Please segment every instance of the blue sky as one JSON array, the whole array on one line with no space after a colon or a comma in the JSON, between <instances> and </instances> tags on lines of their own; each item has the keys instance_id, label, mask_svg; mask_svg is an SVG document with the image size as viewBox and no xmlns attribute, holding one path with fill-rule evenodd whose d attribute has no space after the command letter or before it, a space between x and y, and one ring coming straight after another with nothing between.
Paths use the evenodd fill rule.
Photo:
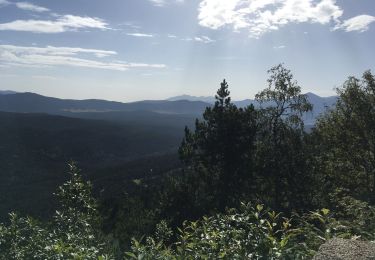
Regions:
<instances>
[{"instance_id":1,"label":"blue sky","mask_svg":"<svg viewBox=\"0 0 375 260\"><path fill-rule=\"evenodd\" d=\"M274 65L283 62L294 74L304 92L310 91L323 96L333 95L335 87L339 86L350 75L360 76L367 69L375 70L375 1L371 0L177 0L34 0L28 1L0 0L0 89L34 92L49 96L80 99L93 98L123 101L131 101L147 99L162 99L181 94L200 95L213 95L224 77L228 80L234 99L251 98L266 86L267 70Z\"/></svg>"}]
</instances>

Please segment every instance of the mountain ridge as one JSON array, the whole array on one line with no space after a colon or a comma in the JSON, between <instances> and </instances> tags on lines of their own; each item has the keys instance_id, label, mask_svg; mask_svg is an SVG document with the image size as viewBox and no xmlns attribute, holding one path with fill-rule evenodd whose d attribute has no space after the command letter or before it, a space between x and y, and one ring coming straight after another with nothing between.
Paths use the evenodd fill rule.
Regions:
<instances>
[{"instance_id":1,"label":"mountain ridge","mask_svg":"<svg viewBox=\"0 0 375 260\"><path fill-rule=\"evenodd\" d=\"M198 97L187 95L178 96L163 100L146 100L127 103L97 99L85 99L81 100L67 99L63 99L45 96L30 92L16 93L0 95L0 111L22 113L42 113L80 118L95 118L106 119L106 117L115 118L120 118L119 113L123 113L138 112L142 111L160 114L185 115L200 117L203 113L206 107L212 106L215 99L214 97ZM338 96L322 97L313 93L309 92L305 94L313 105L313 111L304 116L305 124L313 125L317 117L336 103ZM255 99L246 99L232 102L239 107L245 107L251 104L258 108L259 104Z\"/></svg>"},{"instance_id":2,"label":"mountain ridge","mask_svg":"<svg viewBox=\"0 0 375 260\"><path fill-rule=\"evenodd\" d=\"M334 106L339 96L331 96L323 97L311 92L308 92L304 94L307 95L308 99L313 105L313 111L304 115L304 120L305 124L309 125L313 125L318 117L328 109L333 106ZM216 98L212 97L202 96L181 95L177 96L166 99L171 100L177 101L181 98L188 100L192 100L196 101L201 99L204 100L209 101L210 104L214 104ZM259 104L255 99L245 99L243 100L233 100L232 102L238 107L245 107L251 104L258 108Z\"/></svg>"},{"instance_id":3,"label":"mountain ridge","mask_svg":"<svg viewBox=\"0 0 375 260\"><path fill-rule=\"evenodd\" d=\"M19 93L11 90L0 90L0 95L7 95L14 94Z\"/></svg>"},{"instance_id":4,"label":"mountain ridge","mask_svg":"<svg viewBox=\"0 0 375 260\"><path fill-rule=\"evenodd\" d=\"M173 101L178 101L182 100L193 101L200 101L210 103L214 103L215 101L215 96L196 96L185 94L181 94L183 95L174 96L166 99L164 100ZM308 92L304 94L310 98L308 99L315 98L326 99L330 99L334 98L337 99L337 95L329 96L321 96L312 92ZM253 99L247 98L248 99L232 100L233 103L257 102Z\"/></svg>"},{"instance_id":5,"label":"mountain ridge","mask_svg":"<svg viewBox=\"0 0 375 260\"><path fill-rule=\"evenodd\" d=\"M75 100L73 99L61 99L52 97L48 97L30 92L18 93L11 95L0 95L0 111L26 113L38 113L61 114L65 115L65 112L83 112L87 111L92 112L128 111L149 111L162 113L183 114L199 114L210 104L199 101L189 101L183 100L179 101L149 100L126 103L96 99Z\"/></svg>"}]
</instances>

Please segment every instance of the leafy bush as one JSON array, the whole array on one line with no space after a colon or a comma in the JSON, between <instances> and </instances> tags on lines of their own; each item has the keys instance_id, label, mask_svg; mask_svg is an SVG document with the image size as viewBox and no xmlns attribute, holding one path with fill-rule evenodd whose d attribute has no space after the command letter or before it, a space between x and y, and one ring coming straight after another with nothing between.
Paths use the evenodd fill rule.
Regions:
<instances>
[{"instance_id":1,"label":"leafy bush","mask_svg":"<svg viewBox=\"0 0 375 260\"><path fill-rule=\"evenodd\" d=\"M52 222L42 224L31 218L27 217L20 217L14 213L10 213L10 221L9 225L0 225L0 259L106 259L110 259L110 254L107 254L112 250L105 241L100 231L99 224L99 216L97 213L96 202L91 193L91 184L82 180L78 170L74 164L70 164L70 169L71 179L62 185L59 189L56 195L59 200L61 207L56 213Z\"/></svg>"},{"instance_id":2,"label":"leafy bush","mask_svg":"<svg viewBox=\"0 0 375 260\"><path fill-rule=\"evenodd\" d=\"M293 213L287 218L281 213L277 213L261 205L254 206L242 203L240 209L228 209L225 214L218 214L195 221L185 221L181 228L175 234L165 220L161 221L156 227L155 235L147 237L144 241L133 239L131 251L123 256L110 240L105 238L101 232L100 217L97 211L97 202L92 196L90 183L84 182L74 164L70 164L71 179L62 185L56 194L61 206L50 223L42 223L28 217L20 217L14 213L10 213L9 225L0 225L0 259L123 259L190 259L309 259L315 254L321 244L333 237L375 239L375 209L366 203L359 201L347 196L337 202L337 208L340 212L335 214L327 209L301 214Z\"/></svg>"},{"instance_id":3,"label":"leafy bush","mask_svg":"<svg viewBox=\"0 0 375 260\"><path fill-rule=\"evenodd\" d=\"M128 259L304 259L311 258L316 252L322 243L335 236L348 236L347 231L350 230L335 219L328 209L308 213L300 216L295 214L290 218L283 217L282 214L266 209L261 204L254 207L249 204L243 204L240 210L231 209L225 214L220 214L210 217L205 217L201 220L193 222L185 222L182 228L178 233L176 243L166 244L164 240L157 237L147 237L143 243L133 239L132 251L127 253Z\"/></svg>"}]
</instances>

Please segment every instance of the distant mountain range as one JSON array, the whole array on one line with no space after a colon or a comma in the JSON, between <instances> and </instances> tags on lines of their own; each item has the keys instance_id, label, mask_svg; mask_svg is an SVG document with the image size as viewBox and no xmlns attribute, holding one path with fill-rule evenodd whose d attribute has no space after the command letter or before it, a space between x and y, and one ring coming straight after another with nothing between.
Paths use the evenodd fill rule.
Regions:
<instances>
[{"instance_id":1,"label":"distant mountain range","mask_svg":"<svg viewBox=\"0 0 375 260\"><path fill-rule=\"evenodd\" d=\"M0 90L0 95L3 95L16 94L17 92L9 90Z\"/></svg>"},{"instance_id":2,"label":"distant mountain range","mask_svg":"<svg viewBox=\"0 0 375 260\"><path fill-rule=\"evenodd\" d=\"M63 99L48 97L32 93L17 93L13 91L0 91L0 111L24 113L44 113L56 115L61 115L80 118L111 119L132 117L137 118L141 112L143 117L160 117L160 115L170 115L194 117L200 117L207 106L211 106L215 101L215 97L196 96L184 95L172 97L165 100L149 100L127 103L118 102L94 99L81 100ZM337 96L321 97L313 93L307 93L308 99L314 106L313 111L305 116L304 120L307 125L311 125L315 123L316 118L328 108L333 106L337 100ZM252 103L256 107L260 105L254 100L249 99L238 101L232 101L239 107L244 107Z\"/></svg>"},{"instance_id":3,"label":"distant mountain range","mask_svg":"<svg viewBox=\"0 0 375 260\"><path fill-rule=\"evenodd\" d=\"M181 96L177 96L166 99L166 100L171 101L178 101L182 100L195 101L200 101L205 102L210 104L214 104L215 102L215 97L213 96L199 96L183 95L179 95ZM255 104L256 102L256 101L249 99L244 99L246 100L235 101L234 99L233 103L237 106L240 107L244 107L250 104Z\"/></svg>"},{"instance_id":4,"label":"distant mountain range","mask_svg":"<svg viewBox=\"0 0 375 260\"><path fill-rule=\"evenodd\" d=\"M27 92L28 93L17 93L10 95L0 95L0 111L27 113L43 113L63 115L70 113L98 112L131 111L146 111L167 114L199 114L210 104L200 101L189 101L185 100L173 101L158 100L154 101L143 101L127 103L93 99L83 100L61 99L49 97Z\"/></svg>"},{"instance_id":5,"label":"distant mountain range","mask_svg":"<svg viewBox=\"0 0 375 260\"><path fill-rule=\"evenodd\" d=\"M337 101L337 96L322 97L310 92L306 93L308 98L309 102L313 104L313 112L306 114L304 118L305 124L309 125L313 125L315 122L317 117L323 113L329 108L335 105ZM215 97L201 96L200 97L187 95L181 95L169 98L166 100L175 101L179 101L183 100L192 101L201 101L206 102L213 105L215 101ZM245 107L251 104L258 108L259 104L256 100L250 99L244 99L246 100L234 101L232 102L238 107Z\"/></svg>"}]
</instances>

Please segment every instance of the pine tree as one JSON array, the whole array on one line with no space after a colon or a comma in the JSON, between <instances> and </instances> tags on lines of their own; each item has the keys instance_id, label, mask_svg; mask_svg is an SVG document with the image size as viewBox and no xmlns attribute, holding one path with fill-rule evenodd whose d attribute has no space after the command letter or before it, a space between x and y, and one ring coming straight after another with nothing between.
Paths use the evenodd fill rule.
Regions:
<instances>
[{"instance_id":1,"label":"pine tree","mask_svg":"<svg viewBox=\"0 0 375 260\"><path fill-rule=\"evenodd\" d=\"M209 203L211 206L221 210L235 201L245 193L249 193L252 174L252 163L253 153L256 131L256 111L252 105L244 109L236 107L231 101L230 94L227 83L224 79L219 88L215 97L216 101L213 107L207 107L203 115L203 120L196 120L194 133L187 129L185 131L185 137L180 148L180 155L192 172L198 176L205 184L205 196L213 199Z\"/></svg>"}]
</instances>

